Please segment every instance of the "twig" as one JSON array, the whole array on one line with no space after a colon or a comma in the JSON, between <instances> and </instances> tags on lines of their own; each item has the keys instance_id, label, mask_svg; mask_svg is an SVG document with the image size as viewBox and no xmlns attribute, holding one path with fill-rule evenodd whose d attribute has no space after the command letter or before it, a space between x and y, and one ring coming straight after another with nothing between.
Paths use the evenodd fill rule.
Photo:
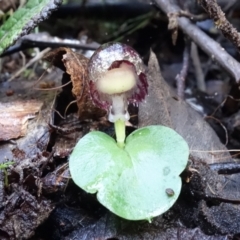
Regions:
<instances>
[{"instance_id":1,"label":"twig","mask_svg":"<svg viewBox=\"0 0 240 240\"><path fill-rule=\"evenodd\" d=\"M227 150L229 149L223 150L197 150L193 149L195 150L190 150L190 152L200 152L204 153L202 152L213 153L211 154L215 153L228 152L240 152L240 149L233 149Z\"/></svg>"},{"instance_id":2,"label":"twig","mask_svg":"<svg viewBox=\"0 0 240 240\"><path fill-rule=\"evenodd\" d=\"M210 169L216 171L220 174L229 174L240 173L240 163L238 162L220 162L222 163L217 163L209 164Z\"/></svg>"},{"instance_id":3,"label":"twig","mask_svg":"<svg viewBox=\"0 0 240 240\"><path fill-rule=\"evenodd\" d=\"M16 78L17 77L30 66L42 58L45 54L51 50L51 48L47 48L37 54L34 58L33 58L24 66L18 71L8 80L9 82Z\"/></svg>"},{"instance_id":4,"label":"twig","mask_svg":"<svg viewBox=\"0 0 240 240\"><path fill-rule=\"evenodd\" d=\"M205 120L208 119L212 119L219 123L223 129L225 133L226 141L224 145L226 146L228 143L229 139L227 130L223 123L218 119L212 116L207 116L206 115Z\"/></svg>"},{"instance_id":5,"label":"twig","mask_svg":"<svg viewBox=\"0 0 240 240\"><path fill-rule=\"evenodd\" d=\"M16 44L8 48L5 52L0 55L0 58L23 50L35 47L41 48L45 48L49 47L51 48L66 47L84 50L96 50L99 46L99 44L95 43L88 43L90 44L85 43L81 43L81 41L68 39L62 39L55 37L53 37L47 34L43 33L39 34L30 34L21 38Z\"/></svg>"},{"instance_id":6,"label":"twig","mask_svg":"<svg viewBox=\"0 0 240 240\"><path fill-rule=\"evenodd\" d=\"M185 44L186 44L184 49L183 56L183 64L182 68L180 72L176 77L177 89L177 93L179 97L183 99L184 98L185 80L187 75L189 64L189 59L190 59L189 55L190 50L189 43L186 39Z\"/></svg>"},{"instance_id":7,"label":"twig","mask_svg":"<svg viewBox=\"0 0 240 240\"><path fill-rule=\"evenodd\" d=\"M23 68L26 64L26 57L22 51L19 52L19 53L22 58L22 66Z\"/></svg>"},{"instance_id":8,"label":"twig","mask_svg":"<svg viewBox=\"0 0 240 240\"><path fill-rule=\"evenodd\" d=\"M221 30L224 36L234 44L238 49L239 52L240 50L240 33L234 28L230 22L226 19L225 14L221 9L216 0L210 0L212 1L204 0L199 0L199 3L205 10L214 21L217 28Z\"/></svg>"},{"instance_id":9,"label":"twig","mask_svg":"<svg viewBox=\"0 0 240 240\"><path fill-rule=\"evenodd\" d=\"M199 57L198 50L196 45L193 41L191 44L191 56L193 63L194 69L195 67L195 76L197 81L197 85L198 89L204 92L206 91L206 85L204 79L204 74L202 69L201 64Z\"/></svg>"},{"instance_id":10,"label":"twig","mask_svg":"<svg viewBox=\"0 0 240 240\"><path fill-rule=\"evenodd\" d=\"M204 14L195 15L190 13L190 12L182 10L180 10L178 16L181 17L186 17L193 21L202 21L207 19L208 18L207 14L203 13Z\"/></svg>"},{"instance_id":11,"label":"twig","mask_svg":"<svg viewBox=\"0 0 240 240\"><path fill-rule=\"evenodd\" d=\"M207 35L188 19L184 17L180 17L179 19L178 17L178 24L182 31L187 35L205 52L213 59L215 59L238 83L240 80L240 63L237 61L231 56L215 41ZM182 9L180 9L173 0L155 0L156 4L167 14L171 13L172 12L178 12Z\"/></svg>"},{"instance_id":12,"label":"twig","mask_svg":"<svg viewBox=\"0 0 240 240\"><path fill-rule=\"evenodd\" d=\"M60 86L47 88L38 88L36 87L32 89L43 91L50 91L62 89L64 87L70 84L71 83L73 82L70 80L68 82Z\"/></svg>"}]
</instances>

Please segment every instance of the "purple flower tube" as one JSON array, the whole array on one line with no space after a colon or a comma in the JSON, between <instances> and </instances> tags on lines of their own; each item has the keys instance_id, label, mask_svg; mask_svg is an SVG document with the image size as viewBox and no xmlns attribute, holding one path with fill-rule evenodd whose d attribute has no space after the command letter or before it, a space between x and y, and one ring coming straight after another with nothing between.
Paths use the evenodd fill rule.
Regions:
<instances>
[{"instance_id":1,"label":"purple flower tube","mask_svg":"<svg viewBox=\"0 0 240 240\"><path fill-rule=\"evenodd\" d=\"M130 102L136 105L146 97L148 85L146 75L146 70L142 60L138 54L134 49L127 45L119 43L107 43L98 48L90 59L88 65L88 73L91 97L95 105L108 111L109 115L108 116L109 121L116 123L119 121L125 123L130 117L127 109ZM117 130L115 125L116 133L118 136ZM124 127L124 133L125 131L125 125ZM125 140L125 133L124 138Z\"/></svg>"}]
</instances>

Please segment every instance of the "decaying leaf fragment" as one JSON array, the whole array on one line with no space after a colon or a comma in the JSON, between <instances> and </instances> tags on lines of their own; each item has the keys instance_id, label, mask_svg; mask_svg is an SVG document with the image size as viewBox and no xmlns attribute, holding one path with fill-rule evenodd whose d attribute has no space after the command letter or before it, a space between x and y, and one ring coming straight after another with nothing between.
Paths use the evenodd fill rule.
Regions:
<instances>
[{"instance_id":1,"label":"decaying leaf fragment","mask_svg":"<svg viewBox=\"0 0 240 240\"><path fill-rule=\"evenodd\" d=\"M72 90L73 95L76 97L78 109L78 116L80 120L93 119L103 117L107 112L95 106L90 98L89 91L89 87L87 79L88 76L87 71L87 66L89 59L82 55L72 51L71 49L62 47L52 51L45 58L45 59L64 71L70 75L73 87Z\"/></svg>"},{"instance_id":2,"label":"decaying leaf fragment","mask_svg":"<svg viewBox=\"0 0 240 240\"><path fill-rule=\"evenodd\" d=\"M0 117L0 141L6 141L11 139L15 139L24 136L26 133L27 125L27 121L30 119L34 118L36 113L39 112L43 104L42 102L34 100L25 100L21 101L18 101L6 103L0 103L0 110L1 108Z\"/></svg>"}]
</instances>

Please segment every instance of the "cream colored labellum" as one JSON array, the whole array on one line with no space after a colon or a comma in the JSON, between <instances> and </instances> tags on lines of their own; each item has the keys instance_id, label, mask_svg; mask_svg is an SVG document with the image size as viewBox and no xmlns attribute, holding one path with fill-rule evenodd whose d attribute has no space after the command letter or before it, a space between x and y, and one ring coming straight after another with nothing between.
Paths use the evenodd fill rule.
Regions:
<instances>
[{"instance_id":1,"label":"cream colored labellum","mask_svg":"<svg viewBox=\"0 0 240 240\"><path fill-rule=\"evenodd\" d=\"M97 83L97 88L101 93L106 94L110 96L112 101L111 107L109 113L109 121L114 122L118 120L126 121L130 118L129 114L127 110L127 99L126 93L130 91L136 86L137 82L137 77L138 77L132 67L125 63L122 63L119 68L115 68L111 70L107 71L107 72Z\"/></svg>"},{"instance_id":2,"label":"cream colored labellum","mask_svg":"<svg viewBox=\"0 0 240 240\"><path fill-rule=\"evenodd\" d=\"M97 89L101 92L105 94L111 95L124 93L129 91L134 88L137 82L137 77L131 66L125 63L122 63L119 68L115 68L106 72L101 79L98 80L97 85Z\"/></svg>"}]
</instances>

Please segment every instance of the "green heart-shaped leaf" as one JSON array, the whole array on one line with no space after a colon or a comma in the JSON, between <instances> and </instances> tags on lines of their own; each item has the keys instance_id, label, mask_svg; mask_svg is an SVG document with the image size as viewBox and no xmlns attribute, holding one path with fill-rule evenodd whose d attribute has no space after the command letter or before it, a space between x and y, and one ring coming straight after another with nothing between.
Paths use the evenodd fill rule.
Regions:
<instances>
[{"instance_id":1,"label":"green heart-shaped leaf","mask_svg":"<svg viewBox=\"0 0 240 240\"><path fill-rule=\"evenodd\" d=\"M174 203L178 198L181 188L181 179L179 175L185 168L188 160L189 152L188 146L184 139L172 129L162 126L148 126L135 131L127 137L126 144L124 149L118 147L114 139L107 135L101 132L92 132L83 137L77 144L72 153L69 160L69 166L72 178L77 185L89 193L97 193L98 200L106 207L114 213L126 219L135 220L150 219L167 211Z\"/></svg>"}]
</instances>

